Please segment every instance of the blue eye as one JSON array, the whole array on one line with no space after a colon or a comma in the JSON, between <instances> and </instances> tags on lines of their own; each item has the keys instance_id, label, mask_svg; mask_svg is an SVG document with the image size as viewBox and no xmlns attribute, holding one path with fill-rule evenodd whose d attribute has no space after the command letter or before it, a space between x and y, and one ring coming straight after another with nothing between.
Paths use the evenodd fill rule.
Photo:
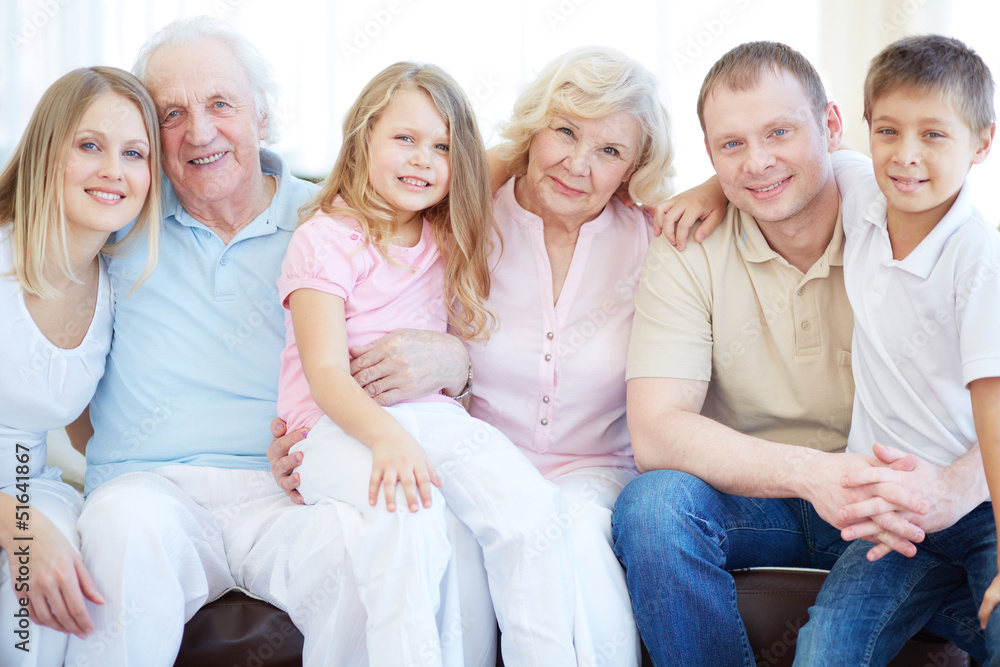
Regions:
<instances>
[{"instance_id":1,"label":"blue eye","mask_svg":"<svg viewBox=\"0 0 1000 667\"><path fill-rule=\"evenodd\" d=\"M140 151L133 149L129 149L124 152L124 155L130 158L137 159L144 159L145 156Z\"/></svg>"},{"instance_id":2,"label":"blue eye","mask_svg":"<svg viewBox=\"0 0 1000 667\"><path fill-rule=\"evenodd\" d=\"M413 140L410 136L406 135L400 135L395 138L398 140L410 143L414 142L413 141Z\"/></svg>"},{"instance_id":3,"label":"blue eye","mask_svg":"<svg viewBox=\"0 0 1000 667\"><path fill-rule=\"evenodd\" d=\"M896 134L895 130L888 128L884 128L877 131L878 134L889 135L894 135Z\"/></svg>"},{"instance_id":4,"label":"blue eye","mask_svg":"<svg viewBox=\"0 0 1000 667\"><path fill-rule=\"evenodd\" d=\"M225 108L229 106L226 102L221 101L217 101L213 103L213 107L216 108Z\"/></svg>"},{"instance_id":5,"label":"blue eye","mask_svg":"<svg viewBox=\"0 0 1000 667\"><path fill-rule=\"evenodd\" d=\"M97 150L98 146L94 142L88 141L81 144L81 148L88 151Z\"/></svg>"},{"instance_id":6,"label":"blue eye","mask_svg":"<svg viewBox=\"0 0 1000 667\"><path fill-rule=\"evenodd\" d=\"M573 131L569 128L563 127L557 129L557 132L561 133L567 136L573 136Z\"/></svg>"},{"instance_id":7,"label":"blue eye","mask_svg":"<svg viewBox=\"0 0 1000 667\"><path fill-rule=\"evenodd\" d=\"M776 136L782 136L787 133L787 130L783 129L777 129L779 130L775 130L773 134Z\"/></svg>"},{"instance_id":8,"label":"blue eye","mask_svg":"<svg viewBox=\"0 0 1000 667\"><path fill-rule=\"evenodd\" d=\"M735 141L731 141L724 144L724 148L734 148L738 146L739 142Z\"/></svg>"},{"instance_id":9,"label":"blue eye","mask_svg":"<svg viewBox=\"0 0 1000 667\"><path fill-rule=\"evenodd\" d=\"M446 144L439 144L434 147L438 150L440 150L446 152L450 151L450 147Z\"/></svg>"}]
</instances>

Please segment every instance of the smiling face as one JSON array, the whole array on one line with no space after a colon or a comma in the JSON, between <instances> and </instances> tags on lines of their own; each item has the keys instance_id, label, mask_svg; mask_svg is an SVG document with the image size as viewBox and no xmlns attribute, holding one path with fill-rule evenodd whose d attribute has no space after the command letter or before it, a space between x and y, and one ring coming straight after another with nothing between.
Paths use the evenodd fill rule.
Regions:
<instances>
[{"instance_id":1,"label":"smiling face","mask_svg":"<svg viewBox=\"0 0 1000 667\"><path fill-rule=\"evenodd\" d=\"M373 188L395 211L397 224L401 227L411 220L419 220L421 212L439 202L448 194L450 184L449 129L445 120L437 109L428 93L418 88L401 88L395 92L391 101L372 128L368 144L370 177Z\"/></svg>"},{"instance_id":2,"label":"smiling face","mask_svg":"<svg viewBox=\"0 0 1000 667\"><path fill-rule=\"evenodd\" d=\"M529 146L526 176L517 179L515 192L520 205L545 220L561 219L574 224L580 224L594 219L600 214L616 190L630 178L640 147L641 129L636 118L626 111L617 111L598 119L584 119L564 114L556 114L547 126L535 133Z\"/></svg>"},{"instance_id":3,"label":"smiling face","mask_svg":"<svg viewBox=\"0 0 1000 667\"><path fill-rule=\"evenodd\" d=\"M111 91L102 94L93 101L82 116L67 151L63 191L67 223L71 234L95 233L104 237L120 229L137 217L145 201L151 183L150 145L142 115L134 103Z\"/></svg>"},{"instance_id":4,"label":"smiling face","mask_svg":"<svg viewBox=\"0 0 1000 667\"><path fill-rule=\"evenodd\" d=\"M948 97L941 92L916 90L904 87L887 93L873 101L870 134L870 144L876 179L887 200L890 231L895 224L919 224L932 227L946 214L957 197L971 165L982 162L990 152L992 129L976 135Z\"/></svg>"},{"instance_id":5,"label":"smiling face","mask_svg":"<svg viewBox=\"0 0 1000 667\"><path fill-rule=\"evenodd\" d=\"M185 208L199 208L215 204L238 206L257 197L261 173L259 152L261 140L265 138L265 119L257 117L249 77L228 47L213 38L175 46L162 46L152 55L147 70L147 87L156 105L160 123L163 169Z\"/></svg>"},{"instance_id":6,"label":"smiling face","mask_svg":"<svg viewBox=\"0 0 1000 667\"><path fill-rule=\"evenodd\" d=\"M827 205L819 196L825 189L836 188L828 154L839 145L841 131L839 113L834 105L827 104L822 127L817 121L811 101L797 78L783 71L762 73L759 85L749 90L735 91L720 85L705 98L704 117L707 150L729 201L761 222L785 222L820 213L818 209Z\"/></svg>"}]
</instances>

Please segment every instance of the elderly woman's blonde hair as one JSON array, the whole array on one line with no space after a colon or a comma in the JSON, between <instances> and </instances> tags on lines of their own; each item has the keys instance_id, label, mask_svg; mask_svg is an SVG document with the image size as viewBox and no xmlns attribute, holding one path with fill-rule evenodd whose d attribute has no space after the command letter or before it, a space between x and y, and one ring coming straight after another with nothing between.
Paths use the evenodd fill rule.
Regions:
<instances>
[{"instance_id":1,"label":"elderly woman's blonde hair","mask_svg":"<svg viewBox=\"0 0 1000 667\"><path fill-rule=\"evenodd\" d=\"M60 295L46 275L62 275L72 280L79 280L70 267L68 227L65 215L64 178L67 156L80 121L92 103L106 92L115 93L135 106L141 115L151 151L147 157L151 179L147 197L136 220L127 234L104 246L103 252L111 254L128 249L144 234L147 238L147 263L135 287L152 273L156 263L161 210L160 142L157 115L153 101L138 79L127 72L113 67L95 66L70 71L52 84L42 96L12 157L0 175L0 233L9 226L12 237L13 272L25 292L45 298L52 298Z\"/></svg>"},{"instance_id":2,"label":"elderly woman's blonde hair","mask_svg":"<svg viewBox=\"0 0 1000 667\"><path fill-rule=\"evenodd\" d=\"M668 113L660 101L656 79L644 66L614 49L599 47L585 47L570 51L550 62L516 101L510 121L502 126L501 134L505 140L497 149L499 157L506 162L510 173L519 178L527 172L529 147L533 136L548 125L554 115L563 114L585 119L598 119L618 111L626 111L638 120L642 133L639 148L628 188L630 196L637 202L656 203L671 195L671 188L673 151Z\"/></svg>"}]
</instances>

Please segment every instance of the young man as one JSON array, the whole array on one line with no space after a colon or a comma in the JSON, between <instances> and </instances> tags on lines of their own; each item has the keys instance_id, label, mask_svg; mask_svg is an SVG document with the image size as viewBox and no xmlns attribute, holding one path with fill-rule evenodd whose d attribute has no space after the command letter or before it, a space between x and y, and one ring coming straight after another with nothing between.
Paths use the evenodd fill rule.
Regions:
<instances>
[{"instance_id":1,"label":"young man","mask_svg":"<svg viewBox=\"0 0 1000 667\"><path fill-rule=\"evenodd\" d=\"M838 214L839 195L829 157L841 140L841 117L808 61L786 45L758 42L739 46L722 57L705 78L698 104L709 155L731 205L719 230L681 254L661 238L650 247L638 296L628 370L628 418L637 465L644 471L619 497L613 525L616 552L624 565L640 632L656 664L755 664L737 607L734 581L726 570L757 566L831 567L851 539L868 536L881 541L876 548L913 554L926 524L949 524L987 497L979 458L963 457L948 467L915 464L895 450L880 450L876 456L841 452L846 444L854 388L850 370L852 317L842 278L843 235ZM927 627L953 638L976 610L967 595ZM858 484L857 479L883 467L893 475ZM847 505L851 518L838 513ZM934 498L920 496L930 488Z\"/></svg>"},{"instance_id":2,"label":"young man","mask_svg":"<svg viewBox=\"0 0 1000 667\"><path fill-rule=\"evenodd\" d=\"M970 167L988 156L994 131L993 82L985 63L957 39L926 35L899 40L873 59L865 84L864 116L869 125L872 162L856 153L839 154L833 159L841 192L846 241L844 263L846 289L854 311L853 368L856 388L848 452L871 453L874 442L890 446L945 467L980 445L992 454L1000 445L1000 341L1000 235L971 204L965 180ZM869 563L866 542L853 542L834 566L799 637L796 665L862 665L887 663L952 590L970 590L978 602L997 571L996 535L991 503L983 502L950 525L931 528L911 559L895 552ZM1000 630L996 621L985 635L987 660L996 660Z\"/></svg>"}]
</instances>

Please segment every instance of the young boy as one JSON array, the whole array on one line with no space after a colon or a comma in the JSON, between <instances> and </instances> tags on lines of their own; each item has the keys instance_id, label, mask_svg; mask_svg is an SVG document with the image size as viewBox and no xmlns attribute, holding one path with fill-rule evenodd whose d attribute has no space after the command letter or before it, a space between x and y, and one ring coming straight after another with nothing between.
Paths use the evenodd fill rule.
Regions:
<instances>
[{"instance_id":1,"label":"young boy","mask_svg":"<svg viewBox=\"0 0 1000 667\"><path fill-rule=\"evenodd\" d=\"M988 68L974 52L955 39L928 35L903 39L888 46L872 61L864 86L864 117L869 125L872 162L856 153L841 151L832 158L842 198L845 285L854 313L853 370L856 387L848 451L871 454L875 442L915 455L912 466L946 466L963 457L975 466L980 446L993 493L1000 493L1000 233L976 211L963 184L970 167L988 156L994 131L993 82ZM875 547L859 539L850 545L831 572L798 638L796 664L885 665L912 634L933 620L941 604L972 595L971 611L994 581L983 607L986 619L998 599L996 522L990 502L980 503L982 490L970 488L969 498L941 499L954 504L952 525L925 526L927 534L912 558ZM985 639L971 614L956 636L948 636L988 664L1000 664L1000 617L986 627Z\"/></svg>"}]
</instances>

